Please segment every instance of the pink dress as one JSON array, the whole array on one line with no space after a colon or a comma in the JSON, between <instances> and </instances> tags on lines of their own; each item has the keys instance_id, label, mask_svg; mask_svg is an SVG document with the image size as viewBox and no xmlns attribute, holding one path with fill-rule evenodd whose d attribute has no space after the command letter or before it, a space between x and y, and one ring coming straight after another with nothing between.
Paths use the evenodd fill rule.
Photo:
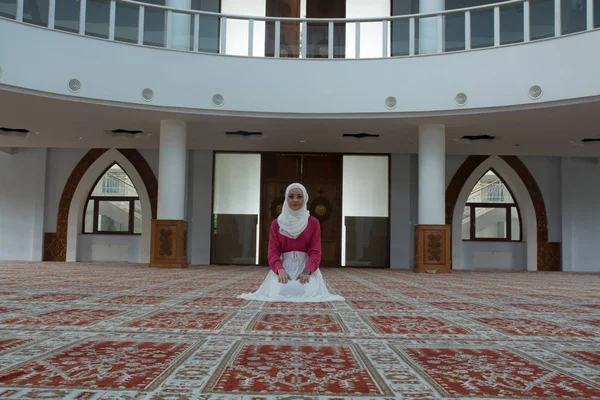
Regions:
<instances>
[{"instance_id":1,"label":"pink dress","mask_svg":"<svg viewBox=\"0 0 600 400\"><path fill-rule=\"evenodd\" d=\"M308 259L305 267L311 271L311 273L315 272L319 267L321 259L321 234L319 221L310 215L307 227L296 239L292 239L279 233L279 225L276 219L271 223L268 251L268 262L272 271L276 273L283 267L281 257L284 253L294 251L307 253Z\"/></svg>"},{"instance_id":2,"label":"pink dress","mask_svg":"<svg viewBox=\"0 0 600 400\"><path fill-rule=\"evenodd\" d=\"M321 244L320 223L315 217L309 217L308 224L304 231L296 239L292 239L279 233L279 225L276 219L271 225L268 252L268 260L271 270L257 291L253 293L247 293L237 296L248 300L286 302L316 302L345 301L342 296L331 294L328 289L319 267L321 259ZM290 276L291 280L285 284L279 283L277 272L283 268ZM311 272L308 283L302 284L296 279L305 268Z\"/></svg>"}]
</instances>

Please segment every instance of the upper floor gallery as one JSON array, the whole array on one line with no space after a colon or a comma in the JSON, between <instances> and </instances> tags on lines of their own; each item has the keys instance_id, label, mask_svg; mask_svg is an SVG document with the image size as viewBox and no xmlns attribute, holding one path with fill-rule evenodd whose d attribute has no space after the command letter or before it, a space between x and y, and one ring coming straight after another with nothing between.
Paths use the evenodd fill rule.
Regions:
<instances>
[{"instance_id":1,"label":"upper floor gallery","mask_svg":"<svg viewBox=\"0 0 600 400\"><path fill-rule=\"evenodd\" d=\"M402 0L156 0L139 2L127 0L0 0L0 49L0 89L95 102L124 103L142 108L156 106L210 114L305 115L399 115L465 113L493 108L536 107L549 104L594 101L600 92L600 0Z\"/></svg>"}]
</instances>

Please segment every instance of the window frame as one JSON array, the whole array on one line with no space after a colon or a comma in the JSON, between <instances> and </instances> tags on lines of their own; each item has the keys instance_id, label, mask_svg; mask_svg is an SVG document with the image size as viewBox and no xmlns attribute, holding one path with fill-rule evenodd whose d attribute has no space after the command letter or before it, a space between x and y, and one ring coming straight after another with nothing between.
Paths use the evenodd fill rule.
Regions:
<instances>
[{"instance_id":1,"label":"window frame","mask_svg":"<svg viewBox=\"0 0 600 400\"><path fill-rule=\"evenodd\" d=\"M110 166L103 171L95 181L86 199L83 214L81 229L81 233L84 235L142 235L142 232L136 233L134 232L135 204L136 201L140 201L140 206L142 205L139 196L101 196L93 195L94 190L100 181L113 166L116 165L127 174L123 168L117 162L113 162ZM98 222L99 208L98 206L101 201L129 201L129 206L128 231L103 231L98 229ZM94 210L92 224L92 232L86 232L86 216L90 201L93 201Z\"/></svg>"},{"instance_id":2,"label":"window frame","mask_svg":"<svg viewBox=\"0 0 600 400\"><path fill-rule=\"evenodd\" d=\"M469 222L470 226L468 239L461 238L462 241L477 242L523 242L523 227L521 210L512 191L505 181L497 171L490 167L477 181L478 182L490 171L496 176L507 189L513 201L512 203L468 202L464 205L469 208ZM476 237L476 218L475 214L476 208L502 208L506 209L506 229L507 235L503 238L482 238ZM512 239L512 226L511 209L516 208L519 224L519 232L518 239Z\"/></svg>"}]
</instances>

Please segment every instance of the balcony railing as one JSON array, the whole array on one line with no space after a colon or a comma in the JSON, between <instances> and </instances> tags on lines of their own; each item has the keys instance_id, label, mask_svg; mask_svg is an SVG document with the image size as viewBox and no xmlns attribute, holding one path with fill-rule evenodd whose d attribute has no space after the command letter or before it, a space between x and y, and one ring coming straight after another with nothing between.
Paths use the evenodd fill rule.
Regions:
<instances>
[{"instance_id":1,"label":"balcony railing","mask_svg":"<svg viewBox=\"0 0 600 400\"><path fill-rule=\"evenodd\" d=\"M125 181L125 180L110 172L107 172L101 179L94 189L92 193L93 196L117 196L134 197L138 197L137 191L133 185Z\"/></svg>"},{"instance_id":2,"label":"balcony railing","mask_svg":"<svg viewBox=\"0 0 600 400\"><path fill-rule=\"evenodd\" d=\"M372 18L338 18L334 19L255 17L170 8L128 0L3 0L0 4L0 16L53 29L120 42L178 50L226 55L284 58L381 58L461 51L527 42L595 29L600 26L600 0L515 0L481 6L430 13ZM47 1L48 12L40 14L28 9Z\"/></svg>"}]
</instances>

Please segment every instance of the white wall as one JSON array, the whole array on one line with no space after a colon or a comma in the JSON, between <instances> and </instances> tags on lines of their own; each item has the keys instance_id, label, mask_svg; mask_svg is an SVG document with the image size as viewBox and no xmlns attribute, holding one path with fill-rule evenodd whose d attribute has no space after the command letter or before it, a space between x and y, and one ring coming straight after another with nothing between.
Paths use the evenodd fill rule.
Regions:
<instances>
[{"instance_id":1,"label":"white wall","mask_svg":"<svg viewBox=\"0 0 600 400\"><path fill-rule=\"evenodd\" d=\"M600 164L598 159L574 158L562 158L561 162L562 180L561 188L562 196L562 247L563 271L600 272L600 260L598 256L598 248L600 244Z\"/></svg>"},{"instance_id":2,"label":"white wall","mask_svg":"<svg viewBox=\"0 0 600 400\"><path fill-rule=\"evenodd\" d=\"M189 151L188 174L188 228L189 232L188 236L190 241L188 247L190 254L188 254L190 264L210 264L210 248L212 229L212 203L213 151Z\"/></svg>"},{"instance_id":3,"label":"white wall","mask_svg":"<svg viewBox=\"0 0 600 400\"><path fill-rule=\"evenodd\" d=\"M561 192L564 199L565 191L562 183L566 176L561 168L561 157L520 157L535 179L540 189L545 203L548 220L548 233L550 242L562 242L564 235L563 224L565 207L562 203ZM501 265L507 264L503 268L517 270L525 268L527 253L523 243L483 242L472 242L464 241L462 245L463 256L462 267L466 269L486 269L490 268L499 269ZM466 157L460 156L448 156L446 166L447 184L449 182ZM525 238L526 233L524 229L523 234ZM522 213L524 208L520 205Z\"/></svg>"},{"instance_id":4,"label":"white wall","mask_svg":"<svg viewBox=\"0 0 600 400\"><path fill-rule=\"evenodd\" d=\"M68 179L74 168L89 149L58 149L47 149L47 172L44 176L46 186L45 195L44 210L42 218L44 232L56 232L58 211L61 196ZM145 251L141 243L141 236L103 235L81 235L78 230L76 237L76 247L73 254L78 261L118 261L139 262L143 260ZM142 154L156 175L158 168L158 150L139 150ZM122 249L124 245L128 249Z\"/></svg>"},{"instance_id":5,"label":"white wall","mask_svg":"<svg viewBox=\"0 0 600 400\"><path fill-rule=\"evenodd\" d=\"M83 156L87 153L89 149L65 149L49 148L47 158L46 192L45 197L44 232L56 232L59 205L61 196L66 183L72 171Z\"/></svg>"},{"instance_id":6,"label":"white wall","mask_svg":"<svg viewBox=\"0 0 600 400\"><path fill-rule=\"evenodd\" d=\"M12 154L0 153L0 260L20 260L41 261L43 256L43 228L46 166L47 150L43 148L14 148Z\"/></svg>"},{"instance_id":7,"label":"white wall","mask_svg":"<svg viewBox=\"0 0 600 400\"><path fill-rule=\"evenodd\" d=\"M95 261L102 262L140 262L141 239L141 235L79 235L77 260L85 262Z\"/></svg>"},{"instance_id":8,"label":"white wall","mask_svg":"<svg viewBox=\"0 0 600 400\"><path fill-rule=\"evenodd\" d=\"M223 94L225 101L218 111L282 114L400 113L451 110L467 111L473 109L549 102L565 99L574 99L600 95L600 30L560 38L505 47L438 55L374 60L309 60L253 58L198 54L143 47L106 41L24 25L8 20L0 20L0 37L11 37L10 41L0 41L3 73L1 86L6 85L68 96L74 99L85 98L136 104L141 107L147 107L140 94L145 87L153 88L156 96L151 105L214 111L211 99L214 93ZM528 98L528 88L540 84L544 90L543 98L536 102ZM68 90L67 83L73 77L80 79L83 86L76 96ZM461 108L455 105L454 98L459 91L469 95L469 103ZM386 109L384 103L387 96L396 96L398 103L394 112ZM161 78L176 65L178 73L169 75L169 80ZM119 70L114 74L114 60L119 60ZM193 81L193 90L181 90L189 86ZM39 60L54 60L50 64Z\"/></svg>"},{"instance_id":9,"label":"white wall","mask_svg":"<svg viewBox=\"0 0 600 400\"><path fill-rule=\"evenodd\" d=\"M528 253L528 248L526 243L528 235L528 225L522 219L523 229L523 243L510 242L485 242L463 241L461 234L462 226L454 227L452 231L453 251L453 269L483 270L488 269L527 270L528 265L533 270L537 254L531 245ZM483 165L474 171L463 189L467 191L462 204L457 204L454 211L453 220L455 224L463 218L456 218L457 212L462 216L463 208L469 193L476 181L486 172L488 168L493 167L505 180L517 198L523 199L523 204L519 204L521 209L521 217L530 220L529 230L534 229L535 225L535 215L531 215L533 211L531 201L525 201L528 196L524 184L516 185L519 179L516 173L504 162L498 162L497 156L486 160ZM466 157L462 156L447 156L446 161L446 181L448 185ZM510 187L511 179L515 184ZM459 203L463 196L459 196ZM535 164L535 158L532 162Z\"/></svg>"},{"instance_id":10,"label":"white wall","mask_svg":"<svg viewBox=\"0 0 600 400\"><path fill-rule=\"evenodd\" d=\"M527 167L535 179L540 189L545 203L548 220L548 238L550 242L560 242L562 235L561 210L561 157L521 157L521 159Z\"/></svg>"},{"instance_id":11,"label":"white wall","mask_svg":"<svg viewBox=\"0 0 600 400\"><path fill-rule=\"evenodd\" d=\"M462 269L473 270L512 270L521 271L525 270L526 248L526 243L496 242L463 242Z\"/></svg>"},{"instance_id":12,"label":"white wall","mask_svg":"<svg viewBox=\"0 0 600 400\"><path fill-rule=\"evenodd\" d=\"M411 212L415 197L414 194L418 193L417 188L412 186L413 180L412 178L417 176L417 171L411 163L411 155L405 154L392 154L391 157L390 179L391 177L390 196L390 267L396 269L409 269L413 267L414 263L414 252L412 238L414 235L414 226L416 222L412 217Z\"/></svg>"}]
</instances>

